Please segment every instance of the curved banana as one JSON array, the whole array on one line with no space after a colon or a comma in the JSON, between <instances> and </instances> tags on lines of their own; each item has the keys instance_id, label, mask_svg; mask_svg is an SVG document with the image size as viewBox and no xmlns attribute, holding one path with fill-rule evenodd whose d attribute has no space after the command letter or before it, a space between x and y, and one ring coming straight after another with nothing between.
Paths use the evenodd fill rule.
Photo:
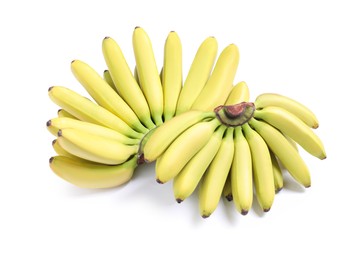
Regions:
<instances>
[{"instance_id":1,"label":"curved banana","mask_svg":"<svg viewBox=\"0 0 363 260\"><path fill-rule=\"evenodd\" d=\"M225 48L220 55L217 61L214 69L210 77L200 93L192 105L191 109L206 111L212 111L216 107L224 104L233 86L233 81L237 70L239 59L239 53L238 48L235 44L231 44Z\"/></svg>"},{"instance_id":2,"label":"curved banana","mask_svg":"<svg viewBox=\"0 0 363 260\"><path fill-rule=\"evenodd\" d=\"M141 88L145 96L150 108L151 115L155 124L159 125L163 123L162 119L163 111L163 91L155 59L151 42L148 36L144 30L140 27L136 27L133 34L133 46L139 80Z\"/></svg>"},{"instance_id":3,"label":"curved banana","mask_svg":"<svg viewBox=\"0 0 363 260\"><path fill-rule=\"evenodd\" d=\"M57 142L57 139L54 139L52 142L52 146L57 155L59 155L69 157L74 159L85 160L83 159L82 159L68 152L62 148L59 144L59 142Z\"/></svg>"},{"instance_id":4,"label":"curved banana","mask_svg":"<svg viewBox=\"0 0 363 260\"><path fill-rule=\"evenodd\" d=\"M319 124L318 120L314 113L308 108L302 104L288 97L282 95L271 93L265 93L258 96L255 101L255 105L257 109L264 108L270 106L274 106L282 108L288 111L293 114L297 117L301 119L305 124L312 128L318 128Z\"/></svg>"},{"instance_id":5,"label":"curved banana","mask_svg":"<svg viewBox=\"0 0 363 260\"><path fill-rule=\"evenodd\" d=\"M233 128L228 128L222 141L219 149L217 153L204 176L199 188L199 207L200 213L203 218L209 217L214 211L217 207L220 200L225 183L232 163L234 150L233 133Z\"/></svg>"},{"instance_id":6,"label":"curved banana","mask_svg":"<svg viewBox=\"0 0 363 260\"><path fill-rule=\"evenodd\" d=\"M250 94L249 89L246 83L242 81L235 85L230 92L226 102L225 101L225 105L234 105L243 102L248 102L250 98Z\"/></svg>"},{"instance_id":7,"label":"curved banana","mask_svg":"<svg viewBox=\"0 0 363 260\"><path fill-rule=\"evenodd\" d=\"M309 153L314 156L320 159L326 159L326 153L322 142L316 134L306 124L293 114L282 108L270 106L263 109L255 111L254 117L263 120L278 129L283 133L290 137Z\"/></svg>"},{"instance_id":8,"label":"curved banana","mask_svg":"<svg viewBox=\"0 0 363 260\"><path fill-rule=\"evenodd\" d=\"M63 109L59 109L57 112L58 117L65 117L74 119L78 119L70 113Z\"/></svg>"},{"instance_id":9,"label":"curved banana","mask_svg":"<svg viewBox=\"0 0 363 260\"><path fill-rule=\"evenodd\" d=\"M230 171L227 177L226 181L223 188L222 194L224 198L228 201L232 201L233 199L232 189L231 182L231 174Z\"/></svg>"},{"instance_id":10,"label":"curved banana","mask_svg":"<svg viewBox=\"0 0 363 260\"><path fill-rule=\"evenodd\" d=\"M176 138L163 154L157 159L156 164L156 179L158 183L164 183L170 180L176 176L198 151L204 147L208 142L213 133L217 127L221 124L218 118L210 121L197 123L189 128Z\"/></svg>"},{"instance_id":11,"label":"curved banana","mask_svg":"<svg viewBox=\"0 0 363 260\"><path fill-rule=\"evenodd\" d=\"M272 126L264 122L252 118L249 123L262 137L265 141L270 149L276 156L282 164L296 181L306 187L310 187L311 183L310 174L308 168L296 149L294 147L284 136L281 132Z\"/></svg>"},{"instance_id":12,"label":"curved banana","mask_svg":"<svg viewBox=\"0 0 363 260\"><path fill-rule=\"evenodd\" d=\"M142 139L133 139L126 136L116 131L106 127L99 125L70 118L64 117L59 117L51 119L47 123L47 128L53 135L57 136L59 131L60 130L66 128L71 128L81 130L91 134L97 135L102 137L109 138L127 145L138 145Z\"/></svg>"},{"instance_id":13,"label":"curved banana","mask_svg":"<svg viewBox=\"0 0 363 260\"><path fill-rule=\"evenodd\" d=\"M70 128L61 129L58 133L58 139L59 144L63 149L72 154L79 157L87 160L105 164L113 165L120 164L124 162L133 155L138 152L138 145L129 146L115 140L109 138L103 137L93 134L77 129Z\"/></svg>"},{"instance_id":14,"label":"curved banana","mask_svg":"<svg viewBox=\"0 0 363 260\"><path fill-rule=\"evenodd\" d=\"M215 114L212 112L207 113L200 111L189 111L184 113L173 118L157 128L151 136L145 145L144 150L144 156L146 161L149 162L156 160L168 147L177 137L187 129L197 123L210 118L215 118Z\"/></svg>"},{"instance_id":15,"label":"curved banana","mask_svg":"<svg viewBox=\"0 0 363 260\"><path fill-rule=\"evenodd\" d=\"M232 164L231 169L231 178L232 194L235 206L235 207L242 215L246 215L249 211L252 205L253 199L253 183L252 162L251 153L248 142L242 133L241 127L236 127L234 134L234 155Z\"/></svg>"},{"instance_id":16,"label":"curved banana","mask_svg":"<svg viewBox=\"0 0 363 260\"><path fill-rule=\"evenodd\" d=\"M92 68L87 64L83 62L78 60L74 60L71 64L71 68L74 75L96 102L101 106L105 108L120 118L125 122L131 127L137 131L141 133L147 133L148 129L143 126L134 112L124 100L120 97L118 93L114 91L100 75Z\"/></svg>"},{"instance_id":17,"label":"curved banana","mask_svg":"<svg viewBox=\"0 0 363 260\"><path fill-rule=\"evenodd\" d=\"M218 47L217 40L213 37L209 37L204 40L198 49L188 73L181 91L179 97L176 110L176 114L178 115L189 110L200 93L205 85L211 73L217 54Z\"/></svg>"},{"instance_id":18,"label":"curved banana","mask_svg":"<svg viewBox=\"0 0 363 260\"><path fill-rule=\"evenodd\" d=\"M271 161L272 161L273 173L274 177L275 191L276 193L280 191L283 187L283 177L282 172L276 157L272 152L273 151L270 151Z\"/></svg>"},{"instance_id":19,"label":"curved banana","mask_svg":"<svg viewBox=\"0 0 363 260\"><path fill-rule=\"evenodd\" d=\"M109 70L104 70L103 77L103 78L112 88L116 93L117 91L117 89L114 83L110 74Z\"/></svg>"},{"instance_id":20,"label":"curved banana","mask_svg":"<svg viewBox=\"0 0 363 260\"><path fill-rule=\"evenodd\" d=\"M218 151L222 141L223 135L227 126L221 125L213 134L207 144L189 161L178 175L174 177L173 185L174 195L177 202L180 203L192 194L196 188L202 177Z\"/></svg>"},{"instance_id":21,"label":"curved banana","mask_svg":"<svg viewBox=\"0 0 363 260\"><path fill-rule=\"evenodd\" d=\"M161 79L162 83L164 98L164 121L167 121L172 118L175 114L177 104L179 95L182 87L182 47L180 39L176 32L172 31L169 34L166 40L164 50L164 63L162 71L162 75Z\"/></svg>"},{"instance_id":22,"label":"curved banana","mask_svg":"<svg viewBox=\"0 0 363 260\"><path fill-rule=\"evenodd\" d=\"M244 124L242 127L244 135L245 136L250 148L252 160L253 176L254 185L255 185L256 196L259 203L264 212L269 211L273 203L275 194L275 189L272 164L268 148L263 138L248 125L249 124Z\"/></svg>"},{"instance_id":23,"label":"curved banana","mask_svg":"<svg viewBox=\"0 0 363 260\"><path fill-rule=\"evenodd\" d=\"M142 134L137 132L131 128L123 121L118 117L110 112L106 109L96 104L88 99L69 89L64 87L56 86L48 88L48 93L50 98L53 102L61 107L76 117L83 121L84 121L101 125L108 127L121 133L132 138L141 138L144 136Z\"/></svg>"},{"instance_id":24,"label":"curved banana","mask_svg":"<svg viewBox=\"0 0 363 260\"><path fill-rule=\"evenodd\" d=\"M94 163L64 156L54 156L49 159L50 167L53 172L63 179L81 188L109 188L118 186L123 184L130 180L137 165L137 159L135 155L130 159L122 164L118 165L107 165Z\"/></svg>"},{"instance_id":25,"label":"curved banana","mask_svg":"<svg viewBox=\"0 0 363 260\"><path fill-rule=\"evenodd\" d=\"M151 129L155 127L154 123L152 122L149 107L144 95L140 88L131 71L125 59L121 49L115 40L109 37L105 37L102 44L103 55L109 70L112 79L118 92L122 98L135 113L142 123L149 129Z\"/></svg>"}]
</instances>

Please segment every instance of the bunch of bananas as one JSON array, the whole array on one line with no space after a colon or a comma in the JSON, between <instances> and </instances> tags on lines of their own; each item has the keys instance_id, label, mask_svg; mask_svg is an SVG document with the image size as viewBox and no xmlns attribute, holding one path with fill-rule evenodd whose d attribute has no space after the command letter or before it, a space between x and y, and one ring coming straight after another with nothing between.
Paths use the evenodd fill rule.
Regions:
<instances>
[{"instance_id":1,"label":"bunch of bananas","mask_svg":"<svg viewBox=\"0 0 363 260\"><path fill-rule=\"evenodd\" d=\"M53 147L57 155L50 158L50 167L58 176L75 185L87 188L106 188L118 186L130 180L137 165L142 163L156 161L156 179L160 184L173 180L174 197L180 203L192 194L199 184L200 213L204 218L210 216L216 208L221 197L233 200L236 208L242 214L247 214L251 207L254 191L262 209L267 212L272 206L275 193L283 187L282 166L286 169L296 181L306 187L310 187L310 174L297 149L297 144L314 156L322 159L326 157L323 145L311 128L318 128L318 122L315 116L308 108L294 100L278 94L262 94L253 102L249 102L250 94L245 82L233 83L239 60L239 52L236 45L231 44L222 51L217 60L217 40L209 36L199 47L184 83L182 76L182 50L180 40L176 32L170 32L165 42L163 68L159 74L150 39L142 28L136 27L133 34L133 44L136 66L132 73L117 42L109 37L104 38L102 48L107 67L102 77L86 63L75 59L71 64L72 72L95 102L67 88L59 86L50 87L48 93L52 101L61 107L57 117L47 121L47 129L58 138L53 141Z\"/></svg>"}]
</instances>

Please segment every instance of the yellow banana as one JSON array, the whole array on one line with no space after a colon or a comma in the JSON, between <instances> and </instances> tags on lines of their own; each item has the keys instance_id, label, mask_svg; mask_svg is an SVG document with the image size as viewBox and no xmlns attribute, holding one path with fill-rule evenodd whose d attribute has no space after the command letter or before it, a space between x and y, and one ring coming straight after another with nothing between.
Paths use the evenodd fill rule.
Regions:
<instances>
[{"instance_id":1,"label":"yellow banana","mask_svg":"<svg viewBox=\"0 0 363 260\"><path fill-rule=\"evenodd\" d=\"M140 82L138 76L137 66L135 66L134 71L134 77L139 87L140 87Z\"/></svg>"},{"instance_id":2,"label":"yellow banana","mask_svg":"<svg viewBox=\"0 0 363 260\"><path fill-rule=\"evenodd\" d=\"M316 134L305 124L297 117L293 114L282 108L270 106L263 109L255 111L254 117L260 119L261 119L270 124L291 138L310 154L320 159L326 159L326 153L322 142Z\"/></svg>"},{"instance_id":3,"label":"yellow banana","mask_svg":"<svg viewBox=\"0 0 363 260\"><path fill-rule=\"evenodd\" d=\"M57 155L65 156L68 157L76 159L82 160L84 160L68 152L62 148L59 144L59 142L57 142L57 139L54 139L52 142L52 146Z\"/></svg>"},{"instance_id":4,"label":"yellow banana","mask_svg":"<svg viewBox=\"0 0 363 260\"><path fill-rule=\"evenodd\" d=\"M206 111L212 111L216 107L224 104L233 86L233 81L237 70L239 59L239 52L237 46L233 44L231 44L224 49L217 60L216 65L210 77L201 92L196 99L192 105L191 109Z\"/></svg>"},{"instance_id":5,"label":"yellow banana","mask_svg":"<svg viewBox=\"0 0 363 260\"><path fill-rule=\"evenodd\" d=\"M218 119L213 119L212 121L202 122L196 124L192 126L175 139L172 143L162 155L157 159L156 164L156 180L160 183L164 183L170 180L175 177L195 154L207 144L210 138L217 127L221 124Z\"/></svg>"},{"instance_id":6,"label":"yellow banana","mask_svg":"<svg viewBox=\"0 0 363 260\"><path fill-rule=\"evenodd\" d=\"M217 54L218 47L217 40L213 37L208 37L200 46L196 54L186 78L178 100L176 112L177 115L189 110L198 96L201 92L207 81L210 76Z\"/></svg>"},{"instance_id":7,"label":"yellow banana","mask_svg":"<svg viewBox=\"0 0 363 260\"><path fill-rule=\"evenodd\" d=\"M233 199L232 189L231 182L231 173L230 171L227 177L226 181L224 185L222 195L223 193L223 197L227 199L227 201L232 201Z\"/></svg>"},{"instance_id":8,"label":"yellow banana","mask_svg":"<svg viewBox=\"0 0 363 260\"><path fill-rule=\"evenodd\" d=\"M225 101L225 105L234 105L243 102L248 102L250 98L249 88L248 87L246 83L242 81L235 85L230 92L226 102Z\"/></svg>"},{"instance_id":9,"label":"yellow banana","mask_svg":"<svg viewBox=\"0 0 363 260\"><path fill-rule=\"evenodd\" d=\"M173 185L174 195L177 202L180 203L192 194L196 188L202 177L218 151L226 128L224 125L221 125L213 134L207 144L189 161L178 175L174 178Z\"/></svg>"},{"instance_id":10,"label":"yellow banana","mask_svg":"<svg viewBox=\"0 0 363 260\"><path fill-rule=\"evenodd\" d=\"M145 96L150 108L151 115L155 124L159 125L163 123L162 119L163 111L163 91L153 51L150 39L144 30L140 27L136 27L133 34L133 46L139 80L141 88Z\"/></svg>"},{"instance_id":11,"label":"yellow banana","mask_svg":"<svg viewBox=\"0 0 363 260\"><path fill-rule=\"evenodd\" d=\"M244 136L245 136L250 148L252 160L253 178L256 194L257 199L260 205L264 212L269 211L273 203L275 194L275 190L272 164L268 148L263 138L247 124L242 125Z\"/></svg>"},{"instance_id":12,"label":"yellow banana","mask_svg":"<svg viewBox=\"0 0 363 260\"><path fill-rule=\"evenodd\" d=\"M270 151L271 161L272 161L273 173L274 177L275 191L276 193L280 191L283 187L283 177L282 172L276 157L272 152L273 151Z\"/></svg>"},{"instance_id":13,"label":"yellow banana","mask_svg":"<svg viewBox=\"0 0 363 260\"><path fill-rule=\"evenodd\" d=\"M217 207L220 200L225 183L232 163L234 150L233 133L233 128L228 128L217 153L204 176L199 188L199 207L200 213L203 218L209 217L214 211Z\"/></svg>"},{"instance_id":14,"label":"yellow banana","mask_svg":"<svg viewBox=\"0 0 363 260\"><path fill-rule=\"evenodd\" d=\"M163 89L164 99L164 121L167 121L172 118L175 114L177 104L179 95L182 85L182 48L180 39L176 32L172 31L169 34L166 40L164 50L164 63L162 71L162 77L161 77Z\"/></svg>"},{"instance_id":15,"label":"yellow banana","mask_svg":"<svg viewBox=\"0 0 363 260\"><path fill-rule=\"evenodd\" d=\"M66 117L74 119L78 119L70 113L63 109L59 109L57 113L58 115L58 117Z\"/></svg>"},{"instance_id":16,"label":"yellow banana","mask_svg":"<svg viewBox=\"0 0 363 260\"><path fill-rule=\"evenodd\" d=\"M152 122L149 107L144 95L140 88L131 71L125 59L121 49L115 40L109 37L105 37L103 41L102 47L104 58L108 67L109 72L118 92L122 98L135 113L142 123L149 129L151 129L155 127L154 123Z\"/></svg>"},{"instance_id":17,"label":"yellow banana","mask_svg":"<svg viewBox=\"0 0 363 260\"><path fill-rule=\"evenodd\" d=\"M109 84L116 93L117 91L117 89L111 77L109 70L104 70L103 76L104 80L108 83L108 86Z\"/></svg>"},{"instance_id":18,"label":"yellow banana","mask_svg":"<svg viewBox=\"0 0 363 260\"><path fill-rule=\"evenodd\" d=\"M54 173L63 179L81 188L109 188L118 186L123 184L130 180L137 165L137 158L134 156L122 164L118 165L108 165L100 164L63 156L55 156L50 158L50 167Z\"/></svg>"}]
</instances>

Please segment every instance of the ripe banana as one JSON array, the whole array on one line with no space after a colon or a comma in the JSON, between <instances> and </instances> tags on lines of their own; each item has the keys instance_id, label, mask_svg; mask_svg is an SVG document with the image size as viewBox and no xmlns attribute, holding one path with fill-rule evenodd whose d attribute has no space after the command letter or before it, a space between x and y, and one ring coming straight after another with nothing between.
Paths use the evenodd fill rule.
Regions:
<instances>
[{"instance_id":1,"label":"ripe banana","mask_svg":"<svg viewBox=\"0 0 363 260\"><path fill-rule=\"evenodd\" d=\"M233 86L233 81L237 70L239 59L239 52L237 46L233 44L231 44L224 49L217 60L216 65L210 77L200 93L192 105L191 109L206 111L212 111L216 107L225 103L229 93Z\"/></svg>"},{"instance_id":2,"label":"ripe banana","mask_svg":"<svg viewBox=\"0 0 363 260\"><path fill-rule=\"evenodd\" d=\"M94 163L79 159L72 158L64 156L54 156L49 159L50 167L53 172L63 179L81 188L109 188L118 186L123 184L130 180L137 165L137 158L134 156L122 164L118 165L107 165Z\"/></svg>"},{"instance_id":3,"label":"ripe banana","mask_svg":"<svg viewBox=\"0 0 363 260\"><path fill-rule=\"evenodd\" d=\"M256 194L257 199L260 205L264 212L268 212L273 204L275 193L275 189L272 164L268 148L263 138L256 132L247 124L244 124L242 127L244 135L245 136L250 148L252 160L253 178Z\"/></svg>"},{"instance_id":4,"label":"ripe banana","mask_svg":"<svg viewBox=\"0 0 363 260\"><path fill-rule=\"evenodd\" d=\"M140 88L131 71L125 59L121 49L115 40L109 37L105 37L102 44L103 55L109 70L112 80L114 83L118 92L122 98L135 113L142 123L149 129L151 129L155 127L154 123L152 122L149 107L144 95Z\"/></svg>"},{"instance_id":5,"label":"ripe banana","mask_svg":"<svg viewBox=\"0 0 363 260\"><path fill-rule=\"evenodd\" d=\"M58 117L65 117L74 119L78 119L70 113L63 109L59 109L57 113L58 115Z\"/></svg>"},{"instance_id":6,"label":"ripe banana","mask_svg":"<svg viewBox=\"0 0 363 260\"><path fill-rule=\"evenodd\" d=\"M82 130L70 128L61 129L58 133L58 139L59 144L63 149L72 154L79 157L87 160L105 164L113 165L120 164L124 162L132 156L138 152L138 145L125 145L118 141L108 138L86 132Z\"/></svg>"},{"instance_id":7,"label":"ripe banana","mask_svg":"<svg viewBox=\"0 0 363 260\"><path fill-rule=\"evenodd\" d=\"M270 106L274 106L282 108L288 111L293 114L297 117L301 119L305 124L312 128L318 128L319 124L318 120L313 112L308 108L302 104L288 97L282 95L270 93L265 93L258 96L255 101L255 105L257 109L261 109Z\"/></svg>"},{"instance_id":8,"label":"ripe banana","mask_svg":"<svg viewBox=\"0 0 363 260\"><path fill-rule=\"evenodd\" d=\"M227 177L226 181L224 185L222 193L224 198L226 198L227 201L232 201L233 199L232 189L231 182L231 174L230 171Z\"/></svg>"},{"instance_id":9,"label":"ripe banana","mask_svg":"<svg viewBox=\"0 0 363 260\"><path fill-rule=\"evenodd\" d=\"M117 89L111 77L109 70L104 70L103 77L106 82L110 85L115 92L117 92Z\"/></svg>"},{"instance_id":10,"label":"ripe banana","mask_svg":"<svg viewBox=\"0 0 363 260\"><path fill-rule=\"evenodd\" d=\"M173 185L174 195L177 202L180 203L192 194L196 188L202 177L218 151L226 128L224 125L221 125L213 134L207 144L189 161L178 175L174 179Z\"/></svg>"},{"instance_id":11,"label":"ripe banana","mask_svg":"<svg viewBox=\"0 0 363 260\"><path fill-rule=\"evenodd\" d=\"M62 148L59 144L59 142L57 142L57 139L54 139L52 142L52 146L57 155L65 156L71 158L75 159L84 160L68 152Z\"/></svg>"},{"instance_id":12,"label":"ripe banana","mask_svg":"<svg viewBox=\"0 0 363 260\"><path fill-rule=\"evenodd\" d=\"M48 93L50 98L53 102L61 107L76 117L83 121L101 125L108 127L121 133L122 134L132 138L142 138L142 134L135 131L131 128L123 121L118 117L110 112L106 109L96 104L88 99L69 89L64 87L57 86L48 88Z\"/></svg>"},{"instance_id":13,"label":"ripe banana","mask_svg":"<svg viewBox=\"0 0 363 260\"><path fill-rule=\"evenodd\" d=\"M156 172L156 180L160 183L164 183L170 180L175 177L195 154L207 144L210 138L217 127L221 124L218 119L214 119L206 122L201 122L196 124L192 126L175 139L172 143L162 155L157 159L155 168Z\"/></svg>"},{"instance_id":14,"label":"ripe banana","mask_svg":"<svg viewBox=\"0 0 363 260\"><path fill-rule=\"evenodd\" d=\"M205 40L204 40L198 49L189 71L180 94L177 105L176 114L178 115L189 110L200 93L205 85L209 77L213 67L217 54L218 47L217 40L213 37L209 37Z\"/></svg>"},{"instance_id":15,"label":"ripe banana","mask_svg":"<svg viewBox=\"0 0 363 260\"><path fill-rule=\"evenodd\" d=\"M276 157L272 152L270 149L270 154L272 163L273 171L274 178L275 190L276 193L280 191L283 187L283 177L282 172Z\"/></svg>"},{"instance_id":16,"label":"ripe banana","mask_svg":"<svg viewBox=\"0 0 363 260\"><path fill-rule=\"evenodd\" d=\"M134 72L134 77L139 87L140 87L140 81L139 81L137 68L135 65Z\"/></svg>"},{"instance_id":17,"label":"ripe banana","mask_svg":"<svg viewBox=\"0 0 363 260\"><path fill-rule=\"evenodd\" d=\"M150 108L150 110L153 120L156 125L159 125L163 123L162 119L163 111L163 91L153 51L150 39L144 30L140 27L136 27L133 34L133 46L137 69L138 76L141 88L145 96Z\"/></svg>"},{"instance_id":18,"label":"ripe banana","mask_svg":"<svg viewBox=\"0 0 363 260\"><path fill-rule=\"evenodd\" d=\"M164 102L164 121L167 121L173 117L174 117L178 100L182 85L182 48L180 39L176 32L172 31L169 34L166 40L164 50L164 63L162 71L162 75L161 79L163 88Z\"/></svg>"},{"instance_id":19,"label":"ripe banana","mask_svg":"<svg viewBox=\"0 0 363 260\"><path fill-rule=\"evenodd\" d=\"M225 101L225 105L234 105L243 102L248 102L250 98L249 88L248 87L246 83L242 81L235 85L230 92L226 102Z\"/></svg>"},{"instance_id":20,"label":"ripe banana","mask_svg":"<svg viewBox=\"0 0 363 260\"><path fill-rule=\"evenodd\" d=\"M316 134L305 124L297 117L293 114L282 108L270 106L261 110L255 111L254 118L261 119L270 124L278 129L283 133L290 137L306 150L310 154L320 159L325 159L326 155L324 147L322 142Z\"/></svg>"},{"instance_id":21,"label":"ripe banana","mask_svg":"<svg viewBox=\"0 0 363 260\"><path fill-rule=\"evenodd\" d=\"M228 128L223 139L220 147L215 157L211 163L206 173L204 174L203 179L199 188L199 207L200 213L203 218L209 217L214 211L217 207L222 194L223 189L232 163L234 150L233 133L233 128Z\"/></svg>"}]
</instances>

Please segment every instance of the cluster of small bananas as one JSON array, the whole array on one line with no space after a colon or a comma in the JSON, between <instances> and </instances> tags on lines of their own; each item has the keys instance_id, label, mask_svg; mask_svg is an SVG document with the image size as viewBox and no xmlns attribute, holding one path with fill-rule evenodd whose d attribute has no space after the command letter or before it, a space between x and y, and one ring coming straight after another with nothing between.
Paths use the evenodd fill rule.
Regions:
<instances>
[{"instance_id":1,"label":"cluster of small bananas","mask_svg":"<svg viewBox=\"0 0 363 260\"><path fill-rule=\"evenodd\" d=\"M102 48L107 67L102 77L86 63L75 59L71 64L72 72L95 102L65 87L57 86L49 88L49 98L60 107L57 117L47 121L47 129L58 138L53 141L53 147L57 155L50 158L50 167L58 176L75 185L87 188L106 188L118 186L130 180L137 165L146 162L156 161L156 179L160 184L173 180L174 196L179 203L191 195L199 184L200 212L203 217L211 216L222 196L234 201L237 211L246 215L252 204L254 189L262 210L267 211L271 208L275 193L283 187L282 165L304 187L310 187L310 174L297 149L297 143L311 154L321 159L326 158L322 143L311 129L318 127L318 121L310 110L295 100L276 94L261 94L254 103L249 102L249 90L245 82L233 83L239 60L238 46L232 44L223 49L217 60L217 40L209 36L198 49L184 83L182 77L182 50L180 40L176 32L170 32L165 42L163 67L159 75L149 37L142 28L136 27L133 34L133 43L136 65L133 75L118 44L110 37L104 38Z\"/></svg>"}]
</instances>

